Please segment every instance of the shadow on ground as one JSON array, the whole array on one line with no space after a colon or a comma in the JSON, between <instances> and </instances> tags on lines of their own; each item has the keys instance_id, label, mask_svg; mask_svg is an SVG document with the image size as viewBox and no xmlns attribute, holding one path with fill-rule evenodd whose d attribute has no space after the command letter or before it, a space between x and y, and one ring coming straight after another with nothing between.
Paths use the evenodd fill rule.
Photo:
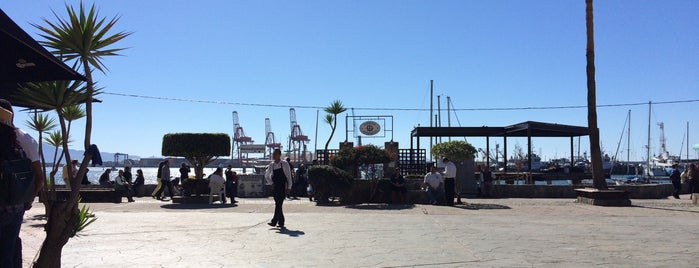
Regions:
<instances>
[{"instance_id":1,"label":"shadow on ground","mask_svg":"<svg viewBox=\"0 0 699 268\"><path fill-rule=\"evenodd\" d=\"M398 210L411 209L415 207L415 205L413 204L358 204L354 205L348 205L344 207L351 209L372 210Z\"/></svg>"},{"instance_id":2,"label":"shadow on ground","mask_svg":"<svg viewBox=\"0 0 699 268\"><path fill-rule=\"evenodd\" d=\"M276 233L281 234L287 235L291 237L298 237L305 234L306 233L300 230L292 230L285 228L279 228Z\"/></svg>"},{"instance_id":3,"label":"shadow on ground","mask_svg":"<svg viewBox=\"0 0 699 268\"><path fill-rule=\"evenodd\" d=\"M226 208L237 207L237 205L228 203L224 204L210 204L206 203L204 204L182 203L172 203L170 204L166 204L161 206L162 208L169 209L217 209Z\"/></svg>"},{"instance_id":4,"label":"shadow on ground","mask_svg":"<svg viewBox=\"0 0 699 268\"><path fill-rule=\"evenodd\" d=\"M471 210L477 210L496 209L511 209L511 207L503 205L497 204L489 204L473 203L469 203L467 204L455 205L454 208L464 209Z\"/></svg>"},{"instance_id":5,"label":"shadow on ground","mask_svg":"<svg viewBox=\"0 0 699 268\"><path fill-rule=\"evenodd\" d=\"M699 211L686 210L679 208L660 207L656 207L645 205L632 205L632 207L643 208L647 209L660 210L668 211L679 212L695 213L699 214Z\"/></svg>"}]
</instances>

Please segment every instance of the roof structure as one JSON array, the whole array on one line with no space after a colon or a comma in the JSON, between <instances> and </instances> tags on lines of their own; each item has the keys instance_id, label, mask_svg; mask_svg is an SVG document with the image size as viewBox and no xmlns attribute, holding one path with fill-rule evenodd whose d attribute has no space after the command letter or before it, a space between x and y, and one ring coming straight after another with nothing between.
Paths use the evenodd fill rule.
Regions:
<instances>
[{"instance_id":1,"label":"roof structure","mask_svg":"<svg viewBox=\"0 0 699 268\"><path fill-rule=\"evenodd\" d=\"M491 127L487 126L477 127L415 127L411 132L411 137L570 137L585 136L589 135L588 127L584 127L541 122L531 121L528 121L504 127Z\"/></svg>"}]
</instances>

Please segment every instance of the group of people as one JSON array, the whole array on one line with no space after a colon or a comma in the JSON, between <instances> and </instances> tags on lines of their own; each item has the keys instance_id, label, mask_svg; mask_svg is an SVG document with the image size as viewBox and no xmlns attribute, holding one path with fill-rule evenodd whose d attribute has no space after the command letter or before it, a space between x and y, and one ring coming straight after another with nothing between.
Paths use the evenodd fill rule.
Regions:
<instances>
[{"instance_id":1,"label":"group of people","mask_svg":"<svg viewBox=\"0 0 699 268\"><path fill-rule=\"evenodd\" d=\"M126 166L123 170L118 170L118 175L112 180L110 177L111 169L107 169L100 175L99 180L99 184L104 187L108 187L113 188L117 191L123 196L127 197L129 202L134 202L133 196L141 192L145 185L145 180L142 169L137 169L135 181L131 171L131 167Z\"/></svg>"},{"instance_id":2,"label":"group of people","mask_svg":"<svg viewBox=\"0 0 699 268\"><path fill-rule=\"evenodd\" d=\"M699 166L696 164L691 164L686 167L684 171L680 173L678 164L674 164L672 167L673 169L671 173L670 178L674 188L673 197L677 199L681 199L679 195L681 193L683 184L688 184L688 187L690 195L690 199L693 198L691 194L699 192Z\"/></svg>"},{"instance_id":3,"label":"group of people","mask_svg":"<svg viewBox=\"0 0 699 268\"><path fill-rule=\"evenodd\" d=\"M441 203L442 198L444 198L444 204L450 206L457 204L463 204L461 197L461 191L462 187L460 181L456 179L456 165L446 157L442 159L444 166L444 173L439 173L436 166L430 166L430 172L425 175L423 180L422 187L430 203L436 205ZM406 181L401 173L400 168L396 168L394 172L390 177L391 199L392 203L405 203L405 197L407 193ZM495 175L487 166L480 170L480 192L482 197L493 197L492 192ZM456 197L456 202L453 201Z\"/></svg>"}]
</instances>

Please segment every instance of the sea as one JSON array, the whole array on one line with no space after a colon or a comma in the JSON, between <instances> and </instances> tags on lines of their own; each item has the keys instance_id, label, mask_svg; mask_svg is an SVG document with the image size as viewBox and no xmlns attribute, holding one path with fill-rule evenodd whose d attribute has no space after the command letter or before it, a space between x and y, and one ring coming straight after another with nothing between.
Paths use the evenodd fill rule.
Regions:
<instances>
[{"instance_id":1,"label":"sea","mask_svg":"<svg viewBox=\"0 0 699 268\"><path fill-rule=\"evenodd\" d=\"M140 169L143 171L145 179L145 184L157 184L157 167L132 167L133 176L135 179L136 170ZM617 181L624 183L634 183L639 180L633 180L636 178L641 178L641 176L625 175L612 175L607 181L608 185L615 185ZM99 177L110 167L90 167L88 173L88 179L93 184L99 184ZM254 174L254 168L249 168L244 169L240 168L231 169L239 174ZM553 185L568 185L572 184L572 181L568 180L555 180L550 182ZM55 177L57 185L65 185L64 181L61 178L61 171L60 168ZM660 179L658 180L651 180L650 183L657 184L671 184L672 181ZM117 170L124 168L122 166L121 168L117 168L110 173L110 179L114 181L118 173ZM171 174L174 178L179 176L179 167L177 168L171 168ZM204 168L204 172L205 176L214 172L216 168ZM535 181L535 185L546 185L547 181ZM524 180L514 180L515 185L524 184ZM592 184L592 182L590 181L583 180L582 184ZM193 175L193 169L190 175Z\"/></svg>"},{"instance_id":2,"label":"sea","mask_svg":"<svg viewBox=\"0 0 699 268\"><path fill-rule=\"evenodd\" d=\"M145 184L157 184L157 175L158 167L131 167L134 180L136 176L136 170L141 169L143 172L145 180ZM93 184L99 184L99 177L108 169L112 169L109 167L89 167L89 170L87 174L89 181ZM254 168L247 168L244 170L240 167L231 169L239 174L254 174ZM62 179L62 172L60 167L59 171L55 174L56 185L65 185L65 183ZM118 167L110 172L110 178L113 182L118 174L118 170L124 167ZM179 177L179 167L175 168L173 166L170 170L172 178ZM205 176L214 172L217 168L204 168L204 172ZM194 175L194 171L192 168L190 175Z\"/></svg>"}]
</instances>

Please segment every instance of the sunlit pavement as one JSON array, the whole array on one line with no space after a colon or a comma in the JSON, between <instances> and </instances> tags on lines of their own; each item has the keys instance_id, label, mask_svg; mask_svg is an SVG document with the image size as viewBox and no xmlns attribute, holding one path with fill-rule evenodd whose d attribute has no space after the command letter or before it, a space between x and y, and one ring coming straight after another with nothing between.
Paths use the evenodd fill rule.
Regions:
<instances>
[{"instance_id":1,"label":"sunlit pavement","mask_svg":"<svg viewBox=\"0 0 699 268\"><path fill-rule=\"evenodd\" d=\"M467 204L450 207L423 205L397 205L371 204L318 206L307 199L285 200L286 230L272 228L266 224L272 216L275 204L271 198L238 198L238 204L175 204L149 198L137 198L135 203L89 203L98 219L63 248L62 267L472 267L699 267L697 242L699 238L699 207L690 204L689 195L682 195L682 199L632 200L633 207L602 207L578 204L572 199L467 199ZM44 207L38 202L26 215L22 230L24 266L29 266L43 240Z\"/></svg>"}]
</instances>

